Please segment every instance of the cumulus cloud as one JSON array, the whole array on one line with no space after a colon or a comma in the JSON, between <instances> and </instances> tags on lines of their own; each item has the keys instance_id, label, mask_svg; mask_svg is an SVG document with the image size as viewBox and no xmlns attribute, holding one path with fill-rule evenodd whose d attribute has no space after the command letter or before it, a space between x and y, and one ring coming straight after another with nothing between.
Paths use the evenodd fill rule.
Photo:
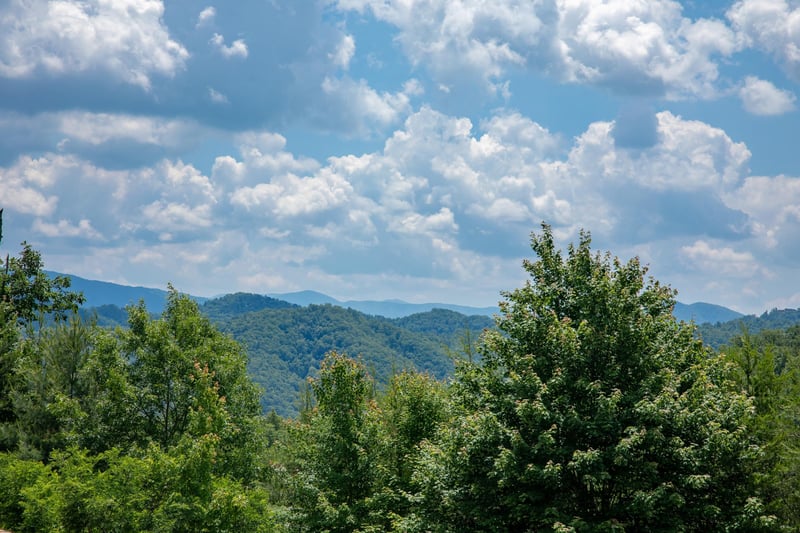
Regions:
<instances>
[{"instance_id":1,"label":"cumulus cloud","mask_svg":"<svg viewBox=\"0 0 800 533\"><path fill-rule=\"evenodd\" d=\"M321 83L322 99L325 103L324 114L319 116L319 120L327 124L335 122L340 125L346 125L346 129L355 134L366 134L393 124L410 111L410 99L419 93L417 84L406 84L403 91L395 92L378 92L362 79L357 81L349 78L326 77Z\"/></svg>"},{"instance_id":2,"label":"cumulus cloud","mask_svg":"<svg viewBox=\"0 0 800 533\"><path fill-rule=\"evenodd\" d=\"M214 46L216 50L226 58L238 57L245 58L248 56L248 48L243 39L238 39L232 42L230 46L226 46L224 37L221 34L215 33L209 42Z\"/></svg>"},{"instance_id":3,"label":"cumulus cloud","mask_svg":"<svg viewBox=\"0 0 800 533\"><path fill-rule=\"evenodd\" d=\"M62 219L54 223L45 222L37 218L34 222L32 230L38 232L50 238L74 238L79 237L92 240L102 239L102 235L92 227L91 222L87 219L81 219L76 226L67 220Z\"/></svg>"},{"instance_id":4,"label":"cumulus cloud","mask_svg":"<svg viewBox=\"0 0 800 533\"><path fill-rule=\"evenodd\" d=\"M476 0L416 2L372 0L339 0L338 5L342 10L370 11L377 19L396 26L399 31L398 40L413 63L426 65L445 87L467 74L482 80L490 91L502 94L504 83L502 78L510 69L522 67L552 75L560 80L609 86L622 92L664 95L670 98L697 97L705 98L717 95L718 70L716 58L731 56L740 46L733 31L720 21L707 19L691 20L682 16L680 4L669 0L638 2L588 0L534 3L505 0L486 2Z\"/></svg>"},{"instance_id":5,"label":"cumulus cloud","mask_svg":"<svg viewBox=\"0 0 800 533\"><path fill-rule=\"evenodd\" d=\"M355 53L355 41L352 35L343 35L339 45L336 50L330 53L329 56L333 63L343 69L347 69Z\"/></svg>"},{"instance_id":6,"label":"cumulus cloud","mask_svg":"<svg viewBox=\"0 0 800 533\"><path fill-rule=\"evenodd\" d=\"M478 122L425 107L410 113L378 149L319 160L291 152L283 135L258 129L230 137L237 149L219 151L209 172L173 156L139 168L113 169L68 152L24 157L0 168L0 197L16 199L7 209L48 251L86 273L106 269L105 279L133 269L162 283L176 269L197 282L219 275L253 285L285 282L291 288L359 286L359 292L380 288L381 281L444 291L458 285L491 288L515 286L519 257L528 254L526 235L543 220L552 223L560 239L573 239L580 227L591 229L599 243L614 243L614 252L641 254L671 276L681 264L702 275L715 272L742 285L796 263L800 242L800 179L791 177L754 177L748 175L749 150L720 129L667 112L645 114L655 120L655 141L637 149L620 146L616 122L594 122L573 140L565 139L517 111L499 110ZM73 142L102 145L121 138L141 143L169 142L186 123L129 116L119 117L120 128L105 128L97 115L77 113L50 117ZM79 259L61 237L90 240L93 248Z\"/></svg>"},{"instance_id":7,"label":"cumulus cloud","mask_svg":"<svg viewBox=\"0 0 800 533\"><path fill-rule=\"evenodd\" d=\"M756 115L769 116L784 114L794 110L796 97L790 91L782 90L774 86L771 82L757 78L749 75L745 80L738 93L744 108L748 112Z\"/></svg>"},{"instance_id":8,"label":"cumulus cloud","mask_svg":"<svg viewBox=\"0 0 800 533\"><path fill-rule=\"evenodd\" d=\"M331 173L325 173L320 176L302 178L292 175L280 176L267 183L262 183L252 187L242 187L231 194L231 203L241 206L250 211L256 210L263 215L272 215L280 217L295 217L301 215L317 214L342 205L347 201L351 188L349 184L338 175Z\"/></svg>"},{"instance_id":9,"label":"cumulus cloud","mask_svg":"<svg viewBox=\"0 0 800 533\"><path fill-rule=\"evenodd\" d=\"M216 15L216 10L214 6L207 6L200 12L197 18L196 29L210 24L213 22Z\"/></svg>"},{"instance_id":10,"label":"cumulus cloud","mask_svg":"<svg viewBox=\"0 0 800 533\"><path fill-rule=\"evenodd\" d=\"M97 145L116 141L125 140L141 144L148 144L164 146L175 146L184 145L194 132L203 127L192 121L125 114L97 113L73 111L50 115L57 120L60 133L72 140Z\"/></svg>"},{"instance_id":11,"label":"cumulus cloud","mask_svg":"<svg viewBox=\"0 0 800 533\"><path fill-rule=\"evenodd\" d=\"M761 268L751 252L739 252L728 246L716 247L704 240L698 240L692 244L681 248L683 255L692 265L705 271L710 275L732 276L742 278L748 278L760 273Z\"/></svg>"},{"instance_id":12,"label":"cumulus cloud","mask_svg":"<svg viewBox=\"0 0 800 533\"><path fill-rule=\"evenodd\" d=\"M789 3L784 0L739 0L727 11L727 16L736 31L748 44L766 52L778 60L792 77L796 80L800 80L800 7Z\"/></svg>"},{"instance_id":13,"label":"cumulus cloud","mask_svg":"<svg viewBox=\"0 0 800 533\"><path fill-rule=\"evenodd\" d=\"M794 265L800 258L800 177L780 175L775 177L761 176L749 176L740 187L726 195L727 203L749 214L752 221L752 230L760 257L775 264Z\"/></svg>"},{"instance_id":14,"label":"cumulus cloud","mask_svg":"<svg viewBox=\"0 0 800 533\"><path fill-rule=\"evenodd\" d=\"M26 2L19 0L12 0L0 9L0 76L7 78L29 78L40 72L58 76L90 71L107 72L119 80L146 89L150 88L152 75L172 76L184 67L189 54L182 44L172 39L162 20L165 5L159 0L125 0L117 2L60 0L47 2Z\"/></svg>"},{"instance_id":15,"label":"cumulus cloud","mask_svg":"<svg viewBox=\"0 0 800 533\"><path fill-rule=\"evenodd\" d=\"M338 13L316 0L298 0L289 4L256 0L242 0L232 12L209 4L172 3L165 10L163 0L83 1L74 0L34 1L12 0L0 3L0 81L0 109L21 114L80 110L100 114L191 118L195 123L235 131L293 125L344 134L351 138L382 134L410 111L409 100L422 94L422 85L410 86L381 84L380 89L365 79L355 79L347 73L356 53L354 35L347 30ZM37 132L28 136L20 135L0 145L0 164L5 164L21 150L48 140L47 133ZM124 166L133 157L119 149L111 156L104 153L97 163ZM140 161L150 163L165 153L154 146ZM247 66L257 53L258 69Z\"/></svg>"}]
</instances>

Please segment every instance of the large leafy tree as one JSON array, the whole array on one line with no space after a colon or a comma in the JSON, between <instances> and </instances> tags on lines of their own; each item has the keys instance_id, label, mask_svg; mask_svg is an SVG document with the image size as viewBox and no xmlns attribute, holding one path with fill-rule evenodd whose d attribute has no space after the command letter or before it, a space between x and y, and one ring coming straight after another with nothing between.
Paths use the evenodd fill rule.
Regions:
<instances>
[{"instance_id":1,"label":"large leafy tree","mask_svg":"<svg viewBox=\"0 0 800 533\"><path fill-rule=\"evenodd\" d=\"M296 428L296 441L299 472L296 481L297 487L294 526L303 531L335 531L342 532L360 530L369 520L369 497L375 489L375 460L376 442L369 415L368 403L372 394L372 379L362 363L337 352L329 352L321 363L318 377L310 382L317 405L303 415L309 422Z\"/></svg>"},{"instance_id":2,"label":"large leafy tree","mask_svg":"<svg viewBox=\"0 0 800 533\"><path fill-rule=\"evenodd\" d=\"M259 442L257 437L260 411L259 390L246 373L246 354L241 346L228 336L220 332L200 312L196 302L170 288L167 305L160 318L152 319L143 304L129 308L129 329L119 333L121 340L119 345L128 368L128 380L134 391L134 406L129 424L138 433L134 437L143 445L151 441L167 448L175 445L187 431L192 430L192 417L201 411L221 439L220 467L237 476L248 479L256 466ZM202 387L198 389L199 375L208 375L211 397L218 399L220 409L211 409L204 403L206 395Z\"/></svg>"},{"instance_id":3,"label":"large leafy tree","mask_svg":"<svg viewBox=\"0 0 800 533\"><path fill-rule=\"evenodd\" d=\"M20 346L21 340L32 335L35 326L46 318L63 319L70 313L75 311L84 300L83 294L70 291L70 279L63 276L51 277L43 269L43 261L40 253L23 241L21 251L17 257L6 253L0 264L0 450L12 448L17 444L14 427L16 418L11 393L17 381L18 362L25 348ZM0 245L2 242L2 209L0 209Z\"/></svg>"},{"instance_id":4,"label":"large leafy tree","mask_svg":"<svg viewBox=\"0 0 800 533\"><path fill-rule=\"evenodd\" d=\"M532 247L539 259L523 263L531 278L522 288L504 294L497 331L485 333L480 363L461 362L453 392L462 415L442 431L437 443L428 445L415 475L421 494L421 529L488 531L679 531L755 530L773 526L770 518L762 516L760 503L751 497L754 459L759 446L746 428L752 413L751 400L732 385L730 368L714 357L693 336L693 327L673 319L674 291L649 278L636 258L625 263L591 251L589 233L581 233L579 244L569 247L565 258L557 248L550 227L544 226L541 233L532 235Z\"/></svg>"}]
</instances>

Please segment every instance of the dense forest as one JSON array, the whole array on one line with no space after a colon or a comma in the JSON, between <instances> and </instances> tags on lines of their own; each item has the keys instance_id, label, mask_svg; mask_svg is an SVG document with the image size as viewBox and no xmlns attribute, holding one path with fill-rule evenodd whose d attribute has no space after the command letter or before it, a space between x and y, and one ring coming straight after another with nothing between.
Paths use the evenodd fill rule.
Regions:
<instances>
[{"instance_id":1,"label":"dense forest","mask_svg":"<svg viewBox=\"0 0 800 533\"><path fill-rule=\"evenodd\" d=\"M636 258L626 262L594 252L587 232L563 254L556 246L549 226L530 239L535 257L522 265L531 278L523 287L506 292L492 328L478 318L438 311L391 320L330 306L295 307L267 297L235 295L201 305L171 288L164 311L154 317L143 303L127 308L123 326L110 327L78 314L83 296L70 290L68 278L47 276L40 254L27 244L0 269L0 527L16 531L396 531L415 532L486 531L794 531L800 529L800 325L755 331L743 327L715 350L702 341L694 325L674 319L675 292L651 279ZM272 392L258 388L255 378L295 397L294 410L264 412Z\"/></svg>"},{"instance_id":2,"label":"dense forest","mask_svg":"<svg viewBox=\"0 0 800 533\"><path fill-rule=\"evenodd\" d=\"M265 412L273 411L282 416L298 416L301 394L307 378L315 376L326 353L335 350L363 360L376 380L377 389L385 387L391 375L402 370L424 371L440 379L452 373L454 357L470 349L484 330L493 327L492 319L482 315L467 316L445 309L436 309L399 318L389 319L331 305L309 305L302 307L263 295L236 293L203 302L198 309L222 331L229 334L244 346L248 354L247 371L262 391L261 402ZM127 318L124 310L112 305L80 310L81 317L105 326L125 325Z\"/></svg>"}]
</instances>

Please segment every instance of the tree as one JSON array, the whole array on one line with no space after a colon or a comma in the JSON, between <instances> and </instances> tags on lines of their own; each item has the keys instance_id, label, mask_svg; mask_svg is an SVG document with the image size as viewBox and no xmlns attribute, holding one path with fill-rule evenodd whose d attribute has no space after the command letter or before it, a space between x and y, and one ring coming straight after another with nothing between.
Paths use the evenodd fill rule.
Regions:
<instances>
[{"instance_id":1,"label":"tree","mask_svg":"<svg viewBox=\"0 0 800 533\"><path fill-rule=\"evenodd\" d=\"M317 405L308 416L308 424L299 428L302 433L300 439L296 439L300 471L298 477L295 525L304 531L346 532L360 530L369 522L369 498L373 491L376 474L374 467L376 447L374 428L369 419L369 406L372 390L372 380L363 364L337 352L329 352L321 364L318 377L311 382Z\"/></svg>"},{"instance_id":2,"label":"tree","mask_svg":"<svg viewBox=\"0 0 800 533\"><path fill-rule=\"evenodd\" d=\"M31 336L35 324L50 316L58 321L67 317L70 312L74 313L85 300L82 294L69 291L70 278L62 276L50 277L43 269L42 255L24 241L18 258L6 254L4 264L0 261L0 450L12 449L16 444L16 433L13 427L16 419L12 403L11 392L17 380L17 366L21 352L19 343L23 335ZM2 209L0 209L0 244L2 244Z\"/></svg>"},{"instance_id":3,"label":"tree","mask_svg":"<svg viewBox=\"0 0 800 533\"><path fill-rule=\"evenodd\" d=\"M0 275L0 300L10 306L12 312L19 324L24 326L39 321L43 318L51 315L57 319L65 319L70 312L75 312L85 300L82 294L69 291L71 283L69 278L65 276L50 277L43 269L43 261L40 253L23 241L19 257L6 257L6 263Z\"/></svg>"},{"instance_id":4,"label":"tree","mask_svg":"<svg viewBox=\"0 0 800 533\"><path fill-rule=\"evenodd\" d=\"M755 415L750 422L750 431L764 443L759 468L759 489L768 509L776 513L793 531L800 529L800 353L795 335L800 331L797 327L784 331L762 331L752 337L744 326L742 334L721 350L722 356L734 365L737 385L754 400Z\"/></svg>"},{"instance_id":5,"label":"tree","mask_svg":"<svg viewBox=\"0 0 800 533\"><path fill-rule=\"evenodd\" d=\"M485 333L480 362L460 361L453 390L457 407L463 414L442 430L438 442L427 444L415 476L421 495L420 515L425 529L487 531L677 531L756 530L773 526L753 495L753 463L759 447L746 428L753 409L750 399L733 386L730 367L712 356L693 336L693 325L676 322L671 314L675 292L649 278L637 259L626 262L590 251L590 235L582 231L578 245L570 245L565 259L557 248L550 228L544 224L542 233L532 235L531 246L539 259L522 263L531 278L522 288L504 294L496 330Z\"/></svg>"},{"instance_id":6,"label":"tree","mask_svg":"<svg viewBox=\"0 0 800 533\"><path fill-rule=\"evenodd\" d=\"M377 425L377 442L378 450L375 466L377 473L372 496L372 515L381 521L381 530L404 531L414 529L414 489L412 478L422 443L435 437L439 427L450 415L449 400L445 384L436 380L428 374L409 371L403 371L393 376L386 391L379 395L373 414L374 421Z\"/></svg>"},{"instance_id":7,"label":"tree","mask_svg":"<svg viewBox=\"0 0 800 533\"><path fill-rule=\"evenodd\" d=\"M247 478L253 475L258 459L258 418L260 414L259 391L246 373L246 353L237 342L217 330L200 312L196 302L170 288L166 308L159 319L152 319L143 303L129 308L129 329L120 332L123 358L128 363L129 375L128 380L135 393L135 407L129 422L138 432L138 443L143 446L152 441L166 448L174 446L191 427L192 417L203 409L208 416L211 396L221 402L215 412L225 420L215 431L221 437L219 467L237 477ZM205 382L212 389L210 398L197 384Z\"/></svg>"},{"instance_id":8,"label":"tree","mask_svg":"<svg viewBox=\"0 0 800 533\"><path fill-rule=\"evenodd\" d=\"M82 409L87 403L87 384L82 371L92 350L92 326L82 322L76 315L67 322L59 322L39 329L35 336L27 339L17 349L17 362L15 368L16 381L10 394L15 418L14 429L18 447L27 455L46 460L51 450L65 446L71 435L77 437L85 414Z\"/></svg>"}]
</instances>

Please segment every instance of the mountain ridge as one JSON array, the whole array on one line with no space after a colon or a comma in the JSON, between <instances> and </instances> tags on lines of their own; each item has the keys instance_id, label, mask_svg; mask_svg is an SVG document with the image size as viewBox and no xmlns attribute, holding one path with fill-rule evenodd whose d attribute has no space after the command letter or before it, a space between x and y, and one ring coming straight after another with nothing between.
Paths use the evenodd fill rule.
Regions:
<instances>
[{"instance_id":1,"label":"mountain ridge","mask_svg":"<svg viewBox=\"0 0 800 533\"><path fill-rule=\"evenodd\" d=\"M320 292L311 290L293 292L261 294L236 292L228 294L251 294L258 297L275 299L301 306L328 304L356 310L369 315L391 318L399 318L436 309L445 309L467 315L475 315L492 316L500 312L498 306L481 307L442 303L412 303L398 299L376 300L340 300ZM72 289L83 292L86 299L85 307L100 307L104 305L115 305L123 308L127 305L143 300L151 312L160 313L164 308L168 291L149 287L133 286L84 278L79 276L51 271L46 271L49 276L61 275L69 277L72 283ZM677 302L673 313L677 319L687 321L694 320L696 324L725 322L747 316L720 305L702 302L687 304ZM213 298L189 295L200 304L226 296L222 295Z\"/></svg>"}]
</instances>

